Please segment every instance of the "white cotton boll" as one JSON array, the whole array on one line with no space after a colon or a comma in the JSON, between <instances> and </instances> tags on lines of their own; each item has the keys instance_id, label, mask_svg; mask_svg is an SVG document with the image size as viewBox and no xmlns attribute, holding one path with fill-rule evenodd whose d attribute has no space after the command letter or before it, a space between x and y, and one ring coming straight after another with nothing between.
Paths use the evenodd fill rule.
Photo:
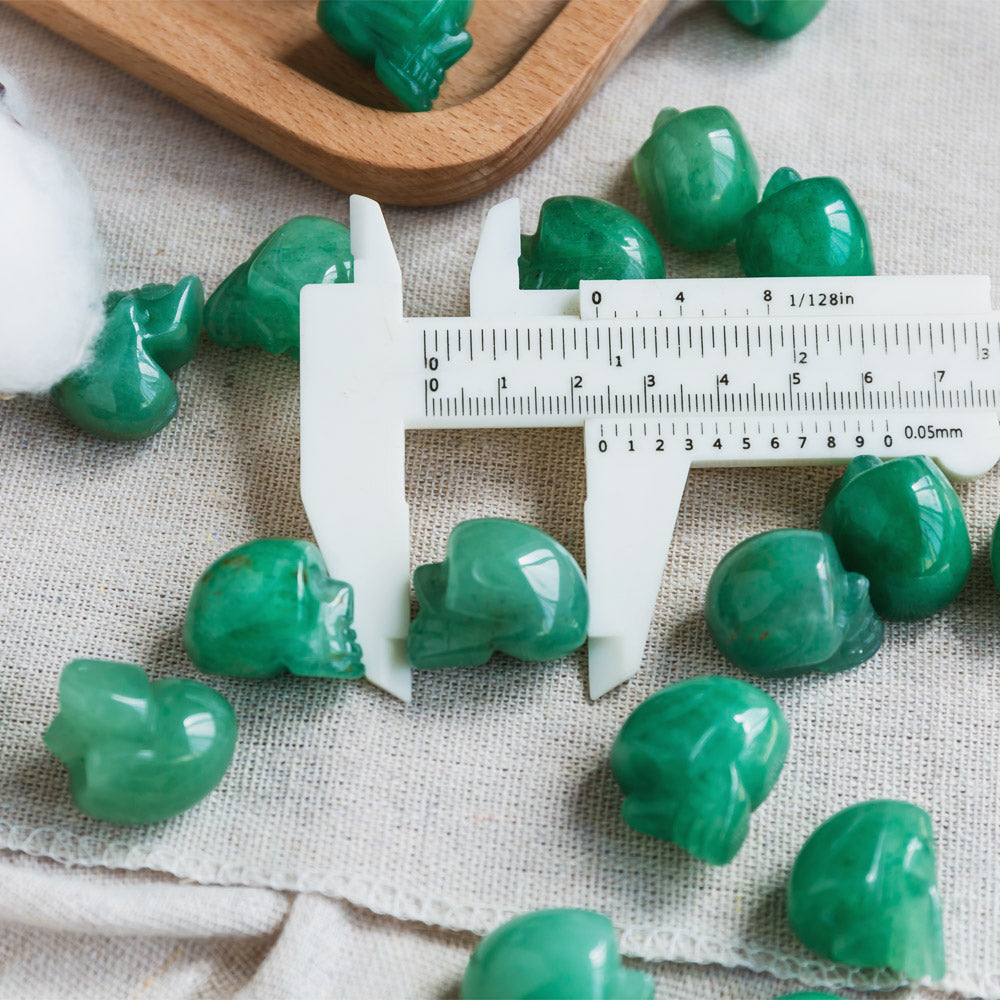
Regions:
<instances>
[{"instance_id":1,"label":"white cotton boll","mask_svg":"<svg viewBox=\"0 0 1000 1000\"><path fill-rule=\"evenodd\" d=\"M89 193L69 157L20 123L26 111L17 89L1 76L6 86L0 102L0 393L44 392L84 362L91 344L103 325L103 256L97 240Z\"/></svg>"}]
</instances>

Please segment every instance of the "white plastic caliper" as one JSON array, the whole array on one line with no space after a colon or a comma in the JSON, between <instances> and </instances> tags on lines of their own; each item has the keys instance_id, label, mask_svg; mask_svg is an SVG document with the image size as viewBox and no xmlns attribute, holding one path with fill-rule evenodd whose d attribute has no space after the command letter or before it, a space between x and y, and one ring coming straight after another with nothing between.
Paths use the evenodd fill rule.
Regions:
<instances>
[{"instance_id":1,"label":"white plastic caliper","mask_svg":"<svg viewBox=\"0 0 1000 1000\"><path fill-rule=\"evenodd\" d=\"M410 699L411 675L405 649L409 620L409 524L404 492L404 435L406 428L584 426L586 466L585 536L589 596L589 694L596 699L638 671L688 470L693 465L843 463L856 454L929 454L955 479L986 473L1000 458L1000 315L990 312L989 283L985 277L690 279L582 282L576 291L519 290L520 218L516 199L499 204L488 214L472 271L470 317L403 318L400 268L380 210L369 198L350 198L354 283L306 286L301 299L301 480L305 509L330 571L355 587L355 624L369 680L402 699Z\"/></svg>"}]
</instances>

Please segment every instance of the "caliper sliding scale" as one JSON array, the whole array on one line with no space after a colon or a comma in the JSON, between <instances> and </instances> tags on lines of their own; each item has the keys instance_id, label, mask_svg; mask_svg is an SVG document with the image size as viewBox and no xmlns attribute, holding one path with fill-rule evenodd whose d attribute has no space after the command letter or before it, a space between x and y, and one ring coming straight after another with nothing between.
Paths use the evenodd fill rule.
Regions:
<instances>
[{"instance_id":1,"label":"caliper sliding scale","mask_svg":"<svg viewBox=\"0 0 1000 1000\"><path fill-rule=\"evenodd\" d=\"M404 429L584 426L586 470L585 549L590 603L589 694L596 699L638 671L688 470L693 466L844 463L857 454L929 454L955 479L982 475L999 460L1000 314L992 312L986 277L931 277L679 279L581 282L578 291L519 290L520 216L516 198L495 206L486 219L471 275L470 317L403 318L401 271L378 204L354 195L349 206L355 282L306 286L301 297L301 486L305 509L331 574L355 587L355 624L370 681L407 701L412 680L404 646L409 626L409 522L404 490Z\"/></svg>"}]
</instances>

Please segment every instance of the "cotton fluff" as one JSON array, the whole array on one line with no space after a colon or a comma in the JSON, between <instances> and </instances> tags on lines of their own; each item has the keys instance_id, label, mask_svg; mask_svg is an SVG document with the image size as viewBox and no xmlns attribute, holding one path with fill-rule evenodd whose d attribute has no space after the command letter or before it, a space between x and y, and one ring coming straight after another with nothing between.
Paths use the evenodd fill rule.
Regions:
<instances>
[{"instance_id":1,"label":"cotton fluff","mask_svg":"<svg viewBox=\"0 0 1000 1000\"><path fill-rule=\"evenodd\" d=\"M102 326L103 258L96 235L93 213L86 185L67 156L24 125L27 108L6 73L0 79L5 86L0 96L0 393L43 392L85 362L89 348Z\"/></svg>"}]
</instances>

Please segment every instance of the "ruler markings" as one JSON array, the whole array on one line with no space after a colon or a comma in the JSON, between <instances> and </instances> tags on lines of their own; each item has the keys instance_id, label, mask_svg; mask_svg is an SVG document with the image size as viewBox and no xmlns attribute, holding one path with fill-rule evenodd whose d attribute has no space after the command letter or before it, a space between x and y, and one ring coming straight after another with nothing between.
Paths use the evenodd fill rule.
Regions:
<instances>
[{"instance_id":1,"label":"ruler markings","mask_svg":"<svg viewBox=\"0 0 1000 1000\"><path fill-rule=\"evenodd\" d=\"M744 408L768 412L791 407L810 413L824 408L856 410L890 407L984 408L993 404L999 393L988 384L997 380L991 365L983 365L981 379L971 362L1000 360L989 348L1000 336L1000 327L994 320L915 319L837 322L837 338L832 337L834 322L801 324L776 321L766 329L759 323L756 346L751 325L744 325L745 353L753 359L756 347L776 361L780 344L791 345L803 382L789 383L787 370L773 373L787 384L783 393L767 382L739 385L740 373L724 372L730 349L739 346L739 327L701 323L696 340L693 325L671 321L630 325L630 348L624 348L624 326L616 331L624 353L614 354L615 327L571 322L558 328L551 326L490 328L426 325L416 342L422 367L434 373L424 388L424 414L438 416L497 415L510 411L562 416L593 411L588 399L554 388L549 380L559 362L572 363L574 358L590 362L590 337L608 336L607 365L623 372L596 377L605 413L670 412L735 413ZM865 377L859 392L812 376L812 365L824 363L824 353L835 345L840 354L850 345L855 363L875 350L880 358L891 355L890 322L894 341L900 345L898 363L906 373L892 388L879 382L887 373L881 360ZM508 370L494 400L473 382L463 385L462 369L443 365L503 364L505 356L512 361L541 361L538 383L546 398L517 400L518 393L532 393L536 368L526 369L528 384L511 384L513 403L500 404L508 383L516 374ZM670 382L675 372L662 367L660 334L666 346L677 335L677 356L691 367L684 370L693 381L672 398ZM919 385L922 359L948 374L934 376L931 385ZM628 380L653 377L669 382L662 390L641 383L628 393ZM538 335L538 352L522 356L522 349ZM644 375L626 367L645 360L651 366ZM719 382L723 375L737 382L724 392ZM546 331L551 358L545 354ZM950 350L948 360L937 356ZM682 341L687 328L687 350ZM802 351L808 341L809 355Z\"/></svg>"}]
</instances>

